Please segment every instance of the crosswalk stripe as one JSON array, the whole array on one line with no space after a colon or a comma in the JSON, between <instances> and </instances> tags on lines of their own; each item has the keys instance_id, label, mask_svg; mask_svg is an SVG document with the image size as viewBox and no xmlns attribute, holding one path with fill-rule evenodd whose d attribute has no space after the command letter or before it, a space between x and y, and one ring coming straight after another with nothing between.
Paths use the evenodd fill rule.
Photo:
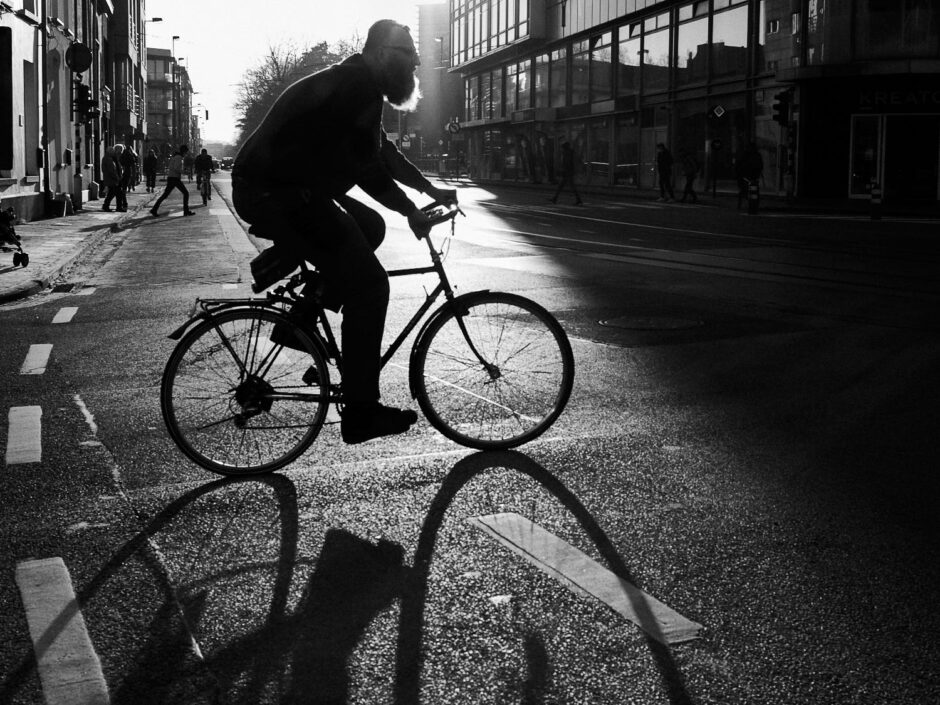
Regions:
<instances>
[{"instance_id":1,"label":"crosswalk stripe","mask_svg":"<svg viewBox=\"0 0 940 705\"><path fill-rule=\"evenodd\" d=\"M79 308L75 307L63 307L56 314L52 321L53 324L69 323L77 312Z\"/></svg>"},{"instance_id":2,"label":"crosswalk stripe","mask_svg":"<svg viewBox=\"0 0 940 705\"><path fill-rule=\"evenodd\" d=\"M15 579L20 592L36 659L38 673L46 705L108 705L110 698L99 659L94 649L75 596L69 571L60 557L23 561L16 566Z\"/></svg>"},{"instance_id":3,"label":"crosswalk stripe","mask_svg":"<svg viewBox=\"0 0 940 705\"><path fill-rule=\"evenodd\" d=\"M52 348L52 344L34 344L30 346L27 356L20 369L20 374L27 375L37 375L45 373Z\"/></svg>"},{"instance_id":4,"label":"crosswalk stripe","mask_svg":"<svg viewBox=\"0 0 940 705\"><path fill-rule=\"evenodd\" d=\"M510 512L469 518L468 522L485 532L504 546L578 594L592 596L601 601L638 626L661 644L676 644L697 638L702 626L684 617L627 581L608 570L579 550L519 514Z\"/></svg>"},{"instance_id":5,"label":"crosswalk stripe","mask_svg":"<svg viewBox=\"0 0 940 705\"><path fill-rule=\"evenodd\" d=\"M41 422L42 410L40 406L24 406L20 407L11 407L8 414L8 432L5 462L7 466L18 464L36 463L41 461Z\"/></svg>"}]
</instances>

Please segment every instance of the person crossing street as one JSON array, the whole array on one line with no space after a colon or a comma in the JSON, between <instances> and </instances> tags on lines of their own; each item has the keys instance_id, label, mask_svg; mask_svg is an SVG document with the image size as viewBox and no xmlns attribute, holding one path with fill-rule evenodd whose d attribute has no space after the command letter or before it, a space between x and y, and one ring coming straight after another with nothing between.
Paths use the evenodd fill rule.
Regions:
<instances>
[{"instance_id":1,"label":"person crossing street","mask_svg":"<svg viewBox=\"0 0 940 705\"><path fill-rule=\"evenodd\" d=\"M189 209L189 193L182 181L182 177L184 169L184 158L189 152L188 145L182 145L179 149L170 159L167 166L167 181L164 191L149 212L156 218L159 214L159 207L175 188L179 190L183 193L183 201L184 215L188 216L195 215L195 212Z\"/></svg>"}]
</instances>

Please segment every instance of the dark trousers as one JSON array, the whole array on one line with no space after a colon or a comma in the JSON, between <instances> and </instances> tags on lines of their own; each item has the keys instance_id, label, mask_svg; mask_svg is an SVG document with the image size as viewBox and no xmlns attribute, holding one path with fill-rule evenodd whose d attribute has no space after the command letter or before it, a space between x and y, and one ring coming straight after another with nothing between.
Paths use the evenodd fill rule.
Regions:
<instances>
[{"instance_id":1,"label":"dark trousers","mask_svg":"<svg viewBox=\"0 0 940 705\"><path fill-rule=\"evenodd\" d=\"M122 186L119 184L112 186L107 186L107 191L104 202L104 208L109 208L113 199L115 202L115 207L120 210L127 210L127 204L126 195Z\"/></svg>"},{"instance_id":2,"label":"dark trousers","mask_svg":"<svg viewBox=\"0 0 940 705\"><path fill-rule=\"evenodd\" d=\"M345 195L333 198L301 195L299 191L260 192L235 178L233 182L233 202L240 216L260 229L263 236L270 238L296 256L314 264L323 276L325 298L342 306L342 382L344 403L365 404L377 402L380 397L379 387L381 348L389 297L388 276L375 254L385 235L385 222L376 211Z\"/></svg>"},{"instance_id":3,"label":"dark trousers","mask_svg":"<svg viewBox=\"0 0 940 705\"><path fill-rule=\"evenodd\" d=\"M574 194L577 203L581 203L582 200L576 187L574 176L573 174L563 174L559 182L554 195L551 201L557 201L557 199L564 187L570 185L571 189Z\"/></svg>"},{"instance_id":4,"label":"dark trousers","mask_svg":"<svg viewBox=\"0 0 940 705\"><path fill-rule=\"evenodd\" d=\"M697 201L697 197L694 191L694 186L695 174L685 176L685 184L682 198L681 201L691 200L693 203Z\"/></svg>"},{"instance_id":5,"label":"dark trousers","mask_svg":"<svg viewBox=\"0 0 940 705\"><path fill-rule=\"evenodd\" d=\"M146 185L147 189L152 191L155 187L156 183L156 172L149 172L145 174L146 180Z\"/></svg>"},{"instance_id":6,"label":"dark trousers","mask_svg":"<svg viewBox=\"0 0 940 705\"><path fill-rule=\"evenodd\" d=\"M659 178L659 183L661 195L661 198L665 199L668 193L669 198L674 200L674 193L670 174L666 173L660 173Z\"/></svg>"},{"instance_id":7,"label":"dark trousers","mask_svg":"<svg viewBox=\"0 0 940 705\"><path fill-rule=\"evenodd\" d=\"M184 211L188 211L189 193L187 189L183 184L180 178L176 177L167 177L166 187L163 192L154 205L152 209L156 211L162 203L170 194L175 188L183 193L183 201Z\"/></svg>"}]
</instances>

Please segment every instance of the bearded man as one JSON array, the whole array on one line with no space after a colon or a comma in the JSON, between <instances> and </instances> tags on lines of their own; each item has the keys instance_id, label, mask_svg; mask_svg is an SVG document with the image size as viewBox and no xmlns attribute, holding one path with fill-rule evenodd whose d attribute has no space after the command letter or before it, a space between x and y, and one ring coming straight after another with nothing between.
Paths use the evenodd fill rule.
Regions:
<instances>
[{"instance_id":1,"label":"bearded man","mask_svg":"<svg viewBox=\"0 0 940 705\"><path fill-rule=\"evenodd\" d=\"M276 245L316 265L323 277L326 295L342 308L343 397L342 438L350 444L405 431L418 419L414 411L381 406L379 387L381 345L389 296L388 276L374 253L385 237L385 223L379 214L346 193L356 185L386 207L405 216L416 237L425 237L430 229L429 219L398 186L397 181L443 202L456 202L455 191L435 188L387 138L380 122L385 98L395 107L413 109L419 96L415 71L420 63L409 28L389 19L372 24L361 52L325 70L297 81L284 91L238 153L233 168L233 200L236 211L259 235L275 240Z\"/></svg>"}]
</instances>

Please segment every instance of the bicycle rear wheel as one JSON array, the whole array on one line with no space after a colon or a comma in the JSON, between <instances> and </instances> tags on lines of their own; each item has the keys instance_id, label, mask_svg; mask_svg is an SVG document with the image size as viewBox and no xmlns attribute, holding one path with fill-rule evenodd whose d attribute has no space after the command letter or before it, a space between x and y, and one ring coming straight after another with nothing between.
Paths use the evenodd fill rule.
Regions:
<instances>
[{"instance_id":1,"label":"bicycle rear wheel","mask_svg":"<svg viewBox=\"0 0 940 705\"><path fill-rule=\"evenodd\" d=\"M411 364L413 391L422 410L432 425L448 438L466 446L481 449L503 449L515 447L538 437L554 422L565 407L573 386L574 362L570 344L560 324L547 310L522 296L499 292L477 292L460 298L432 320L415 345Z\"/></svg>"},{"instance_id":2,"label":"bicycle rear wheel","mask_svg":"<svg viewBox=\"0 0 940 705\"><path fill-rule=\"evenodd\" d=\"M320 348L305 331L294 327L282 314L266 309L234 309L214 315L191 329L176 346L165 368L161 386L161 410L170 435L186 456L206 469L224 475L248 475L275 471L296 459L310 446L324 424L329 402L329 371ZM302 351L287 348L272 341L275 325L293 333Z\"/></svg>"}]
</instances>

